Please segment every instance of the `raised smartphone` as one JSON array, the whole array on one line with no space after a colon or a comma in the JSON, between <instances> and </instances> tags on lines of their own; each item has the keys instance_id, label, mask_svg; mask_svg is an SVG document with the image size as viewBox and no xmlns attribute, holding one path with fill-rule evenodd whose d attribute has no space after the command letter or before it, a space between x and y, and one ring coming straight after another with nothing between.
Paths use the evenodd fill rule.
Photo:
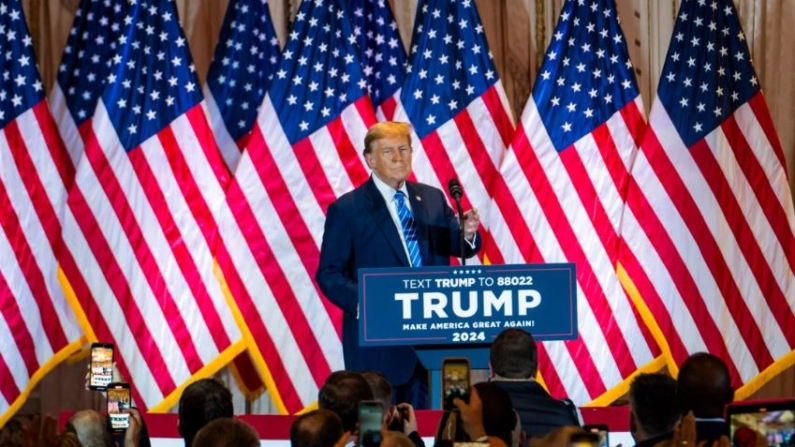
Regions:
<instances>
[{"instance_id":1,"label":"raised smartphone","mask_svg":"<svg viewBox=\"0 0 795 447\"><path fill-rule=\"evenodd\" d=\"M92 343L90 351L89 380L89 389L94 390L106 390L108 385L112 382L113 377L114 345L109 343Z\"/></svg>"},{"instance_id":2,"label":"raised smartphone","mask_svg":"<svg viewBox=\"0 0 795 447\"><path fill-rule=\"evenodd\" d=\"M456 397L468 403L469 399L470 377L470 364L468 358L444 358L442 365L442 401L443 409L447 411L451 411L455 409L453 401Z\"/></svg>"}]
</instances>

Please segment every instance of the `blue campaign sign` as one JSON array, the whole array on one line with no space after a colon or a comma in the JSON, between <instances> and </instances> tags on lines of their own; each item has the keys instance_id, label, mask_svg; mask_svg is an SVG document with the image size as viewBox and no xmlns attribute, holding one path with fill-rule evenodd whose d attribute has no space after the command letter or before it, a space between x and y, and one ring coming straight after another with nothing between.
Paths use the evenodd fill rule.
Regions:
<instances>
[{"instance_id":1,"label":"blue campaign sign","mask_svg":"<svg viewBox=\"0 0 795 447\"><path fill-rule=\"evenodd\" d=\"M573 263L546 264L370 269L359 269L359 303L360 346L490 343L502 330L511 327L519 327L531 332L536 340L568 340L577 338L577 300L575 267Z\"/></svg>"}]
</instances>

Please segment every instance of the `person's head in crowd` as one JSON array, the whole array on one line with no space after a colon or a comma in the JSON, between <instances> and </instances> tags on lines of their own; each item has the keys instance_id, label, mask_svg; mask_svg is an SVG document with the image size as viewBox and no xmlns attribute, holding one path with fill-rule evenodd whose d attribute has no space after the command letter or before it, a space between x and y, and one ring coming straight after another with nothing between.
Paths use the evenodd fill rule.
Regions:
<instances>
[{"instance_id":1,"label":"person's head in crowd","mask_svg":"<svg viewBox=\"0 0 795 447\"><path fill-rule=\"evenodd\" d=\"M408 436L401 432L395 431L388 431L385 435L381 444L380 447L417 447L414 443Z\"/></svg>"},{"instance_id":2,"label":"person's head in crowd","mask_svg":"<svg viewBox=\"0 0 795 447\"><path fill-rule=\"evenodd\" d=\"M354 433L358 419L358 406L361 401L368 400L373 400L373 393L367 382L361 374L349 371L337 371L329 375L318 394L318 406L322 409L328 409L336 413L342 421L344 430Z\"/></svg>"},{"instance_id":3,"label":"person's head in crowd","mask_svg":"<svg viewBox=\"0 0 795 447\"><path fill-rule=\"evenodd\" d=\"M490 362L493 376L502 378L530 380L534 379L538 368L536 344L532 336L528 331L517 328L509 328L501 332L492 343L490 349Z\"/></svg>"},{"instance_id":4,"label":"person's head in crowd","mask_svg":"<svg viewBox=\"0 0 795 447\"><path fill-rule=\"evenodd\" d=\"M636 442L665 435L671 433L681 414L676 401L676 381L668 375L657 373L651 374L641 373L632 380L628 394L630 406L630 431Z\"/></svg>"},{"instance_id":5,"label":"person's head in crowd","mask_svg":"<svg viewBox=\"0 0 795 447\"><path fill-rule=\"evenodd\" d=\"M342 421L336 413L327 409L318 409L306 413L297 417L292 424L290 431L290 439L291 447L330 447L334 446L344 433Z\"/></svg>"},{"instance_id":6,"label":"person's head in crowd","mask_svg":"<svg viewBox=\"0 0 795 447\"><path fill-rule=\"evenodd\" d=\"M531 438L528 447L569 447L572 435L586 433L580 426L562 426L552 430L545 435Z\"/></svg>"},{"instance_id":7,"label":"person's head in crowd","mask_svg":"<svg viewBox=\"0 0 795 447\"><path fill-rule=\"evenodd\" d=\"M234 414L231 392L221 381L212 378L198 380L186 387L180 398L178 406L178 426L179 432L185 442L185 447L190 447L197 432L210 422L219 418L232 418Z\"/></svg>"},{"instance_id":8,"label":"person's head in crowd","mask_svg":"<svg viewBox=\"0 0 795 447\"><path fill-rule=\"evenodd\" d=\"M83 447L80 442L80 441L76 434L72 432L64 432L60 437L58 441L58 447ZM7 446L0 439L0 445Z\"/></svg>"},{"instance_id":9,"label":"person's head in crowd","mask_svg":"<svg viewBox=\"0 0 795 447\"><path fill-rule=\"evenodd\" d=\"M725 362L715 355L703 352L694 354L687 358L682 365L678 374L676 396L682 411L692 410L696 418L723 418L726 404L733 402L734 392L731 386L729 370Z\"/></svg>"},{"instance_id":10,"label":"person's head in crowd","mask_svg":"<svg viewBox=\"0 0 795 447\"><path fill-rule=\"evenodd\" d=\"M67 423L65 431L74 433L83 447L113 447L113 442L107 427L107 419L95 410L82 410L74 414Z\"/></svg>"},{"instance_id":11,"label":"person's head in crowd","mask_svg":"<svg viewBox=\"0 0 795 447\"><path fill-rule=\"evenodd\" d=\"M500 438L509 446L513 444L513 432L516 426L516 420L517 416L510 397L508 393L496 384L491 382L478 382L473 387L473 393L477 393L482 403L483 413L483 426L486 435Z\"/></svg>"},{"instance_id":12,"label":"person's head in crowd","mask_svg":"<svg viewBox=\"0 0 795 447\"><path fill-rule=\"evenodd\" d=\"M361 374L368 384L371 389L373 396L373 400L380 402L382 404L385 414L385 421L388 425L392 416L390 409L392 408L392 395L393 391L391 383L388 380L382 373L375 371L364 371Z\"/></svg>"},{"instance_id":13,"label":"person's head in crowd","mask_svg":"<svg viewBox=\"0 0 795 447\"><path fill-rule=\"evenodd\" d=\"M197 432L190 447L259 447L260 443L258 434L251 426L237 419L224 417L212 420Z\"/></svg>"}]
</instances>

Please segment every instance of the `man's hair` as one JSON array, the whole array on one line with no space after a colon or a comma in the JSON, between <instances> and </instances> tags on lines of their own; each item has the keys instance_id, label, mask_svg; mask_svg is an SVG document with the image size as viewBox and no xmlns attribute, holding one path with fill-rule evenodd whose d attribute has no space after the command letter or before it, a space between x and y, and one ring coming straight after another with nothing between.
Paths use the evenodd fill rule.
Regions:
<instances>
[{"instance_id":1,"label":"man's hair","mask_svg":"<svg viewBox=\"0 0 795 447\"><path fill-rule=\"evenodd\" d=\"M668 375L657 373L641 373L634 378L630 385L628 395L631 411L634 416L635 422L646 437L650 438L662 435L672 431L681 413L676 402L676 381Z\"/></svg>"},{"instance_id":2,"label":"man's hair","mask_svg":"<svg viewBox=\"0 0 795 447\"><path fill-rule=\"evenodd\" d=\"M108 430L106 418L94 410L83 410L74 414L67 423L66 431L74 432L83 447L111 447L114 445L110 434Z\"/></svg>"},{"instance_id":3,"label":"man's hair","mask_svg":"<svg viewBox=\"0 0 795 447\"><path fill-rule=\"evenodd\" d=\"M382 373L375 371L365 371L361 373L362 377L366 380L372 392L374 400L381 402L385 411L391 407L392 401L393 387L386 377Z\"/></svg>"},{"instance_id":4,"label":"man's hair","mask_svg":"<svg viewBox=\"0 0 795 447\"><path fill-rule=\"evenodd\" d=\"M405 122L388 121L390 122L380 122L370 127L365 137L363 153L364 155L371 153L373 149L372 144L374 142L386 138L398 138L405 137L410 147L411 143L411 127L409 123Z\"/></svg>"},{"instance_id":5,"label":"man's hair","mask_svg":"<svg viewBox=\"0 0 795 447\"><path fill-rule=\"evenodd\" d=\"M199 430L194 439L191 447L259 447L260 443L259 437L256 431L249 425L239 420L231 418L219 418L211 421L201 429Z\"/></svg>"},{"instance_id":6,"label":"man's hair","mask_svg":"<svg viewBox=\"0 0 795 447\"><path fill-rule=\"evenodd\" d=\"M358 418L358 406L361 401L373 399L373 394L366 380L358 373L347 371L336 371L330 375L318 393L318 404L320 409L328 409L336 413L342 421L344 430L354 432Z\"/></svg>"},{"instance_id":7,"label":"man's hair","mask_svg":"<svg viewBox=\"0 0 795 447\"><path fill-rule=\"evenodd\" d=\"M482 403L483 415L483 427L487 435L498 437L504 441L508 447L512 445L512 432L515 426L516 419L516 415L509 393L494 382L478 382L474 386Z\"/></svg>"},{"instance_id":8,"label":"man's hair","mask_svg":"<svg viewBox=\"0 0 795 447\"><path fill-rule=\"evenodd\" d=\"M401 432L397 431L389 431L386 437L381 444L382 447L416 447L416 444L408 436Z\"/></svg>"},{"instance_id":9,"label":"man's hair","mask_svg":"<svg viewBox=\"0 0 795 447\"><path fill-rule=\"evenodd\" d=\"M734 391L731 386L730 377L727 365L717 356L703 352L693 354L685 360L680 369L677 380L677 387L676 394L679 405L683 411L692 410L695 417L706 418L723 417L725 406L734 399Z\"/></svg>"},{"instance_id":10,"label":"man's hair","mask_svg":"<svg viewBox=\"0 0 795 447\"><path fill-rule=\"evenodd\" d=\"M491 344L490 353L490 361L494 374L505 378L516 379L530 379L536 375L538 365L537 356L537 350L534 339L530 333L524 330L516 328L510 328L501 332Z\"/></svg>"},{"instance_id":11,"label":"man's hair","mask_svg":"<svg viewBox=\"0 0 795 447\"><path fill-rule=\"evenodd\" d=\"M180 398L178 406L179 425L180 433L184 440L186 447L190 447L192 442L198 431L210 422L219 418L232 418L234 414L231 392L221 381L213 378L209 378L196 381L185 388Z\"/></svg>"},{"instance_id":12,"label":"man's hair","mask_svg":"<svg viewBox=\"0 0 795 447\"><path fill-rule=\"evenodd\" d=\"M335 445L342 436L344 432L342 421L336 413L327 409L317 409L304 414L296 418L293 423L290 430L290 437L291 447L329 447Z\"/></svg>"}]
</instances>

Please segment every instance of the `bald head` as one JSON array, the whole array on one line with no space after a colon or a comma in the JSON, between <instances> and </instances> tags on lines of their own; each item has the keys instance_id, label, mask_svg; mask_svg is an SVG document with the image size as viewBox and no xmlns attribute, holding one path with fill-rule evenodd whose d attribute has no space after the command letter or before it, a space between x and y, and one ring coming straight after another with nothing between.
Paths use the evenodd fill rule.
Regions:
<instances>
[{"instance_id":1,"label":"bald head","mask_svg":"<svg viewBox=\"0 0 795 447\"><path fill-rule=\"evenodd\" d=\"M70 419L67 426L67 430L74 432L83 447L112 447L113 445L109 431L108 433L106 418L94 410L85 410L75 413Z\"/></svg>"},{"instance_id":2,"label":"bald head","mask_svg":"<svg viewBox=\"0 0 795 447\"><path fill-rule=\"evenodd\" d=\"M734 391L731 386L729 371L725 363L717 356L706 353L697 353L690 356L681 366L677 380L677 400L684 411L692 410L695 416L701 418L714 418L723 417L725 406L734 399Z\"/></svg>"}]
</instances>

